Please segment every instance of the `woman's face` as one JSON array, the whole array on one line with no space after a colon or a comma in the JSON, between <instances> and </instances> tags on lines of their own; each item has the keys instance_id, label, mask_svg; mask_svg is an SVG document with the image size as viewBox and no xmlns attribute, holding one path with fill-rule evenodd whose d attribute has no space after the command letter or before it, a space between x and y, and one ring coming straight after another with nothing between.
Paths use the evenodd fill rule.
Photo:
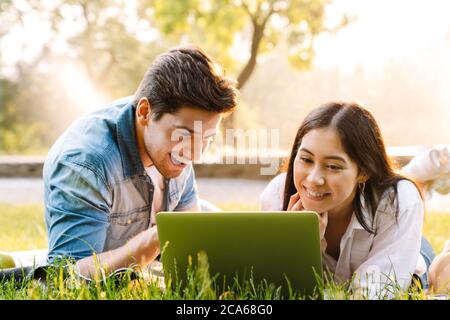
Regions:
<instances>
[{"instance_id":1,"label":"woman's face","mask_svg":"<svg viewBox=\"0 0 450 320\"><path fill-rule=\"evenodd\" d=\"M355 162L352 161L344 151L340 138L336 130L332 128L321 128L309 131L303 138L294 162L294 183L296 188L299 193L304 209L314 211L321 213L327 211L330 217L333 215L352 214L352 202L355 196L358 182L358 168Z\"/></svg>"}]
</instances>

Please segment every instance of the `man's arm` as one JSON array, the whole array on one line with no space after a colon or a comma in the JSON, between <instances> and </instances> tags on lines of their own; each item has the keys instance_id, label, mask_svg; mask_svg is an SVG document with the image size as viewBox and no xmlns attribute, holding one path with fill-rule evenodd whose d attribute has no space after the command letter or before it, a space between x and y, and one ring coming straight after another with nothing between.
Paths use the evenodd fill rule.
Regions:
<instances>
[{"instance_id":1,"label":"man's arm","mask_svg":"<svg viewBox=\"0 0 450 320\"><path fill-rule=\"evenodd\" d=\"M101 173L97 168L71 161L65 160L58 163L44 172L44 179L46 186L46 218L49 240L49 252L48 259L51 263L57 258L71 257L76 260L81 275L89 277L94 276L96 267L102 267L107 273L122 267L128 267L132 264L139 264L144 265L149 263L159 254L159 243L155 227L146 230L137 235L121 247L107 252L103 252L109 224L108 219L110 205L112 196Z\"/></svg>"},{"instance_id":2,"label":"man's arm","mask_svg":"<svg viewBox=\"0 0 450 320\"><path fill-rule=\"evenodd\" d=\"M128 267L134 265L143 266L152 262L159 255L159 241L156 226L154 226L142 232L131 239L123 246L113 250L101 253L97 255L86 257L76 262L77 266L81 275L91 278L94 277L96 272L98 272L100 267L108 273L123 267Z\"/></svg>"}]
</instances>

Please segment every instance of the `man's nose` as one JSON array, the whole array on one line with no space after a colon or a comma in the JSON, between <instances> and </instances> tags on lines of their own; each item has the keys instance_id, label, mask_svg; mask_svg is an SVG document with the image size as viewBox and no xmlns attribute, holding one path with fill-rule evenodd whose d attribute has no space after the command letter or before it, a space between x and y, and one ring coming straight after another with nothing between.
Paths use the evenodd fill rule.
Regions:
<instances>
[{"instance_id":1,"label":"man's nose","mask_svg":"<svg viewBox=\"0 0 450 320\"><path fill-rule=\"evenodd\" d=\"M190 160L195 161L201 161L203 153L203 148L204 142L201 138L199 139L194 139L194 144L193 142L192 149L193 159Z\"/></svg>"},{"instance_id":2,"label":"man's nose","mask_svg":"<svg viewBox=\"0 0 450 320\"><path fill-rule=\"evenodd\" d=\"M193 138L190 142L190 143L185 144L184 148L182 149L183 155L183 157L191 161L201 161L203 153L204 147L204 142L200 139Z\"/></svg>"}]
</instances>

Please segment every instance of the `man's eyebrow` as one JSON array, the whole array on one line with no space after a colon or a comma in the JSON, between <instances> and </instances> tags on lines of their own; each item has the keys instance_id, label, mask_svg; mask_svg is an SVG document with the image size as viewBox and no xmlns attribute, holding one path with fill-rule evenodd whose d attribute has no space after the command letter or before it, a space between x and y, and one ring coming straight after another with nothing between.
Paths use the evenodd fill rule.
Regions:
<instances>
[{"instance_id":1,"label":"man's eyebrow","mask_svg":"<svg viewBox=\"0 0 450 320\"><path fill-rule=\"evenodd\" d=\"M217 135L217 132L212 132L212 133L206 136L205 137L205 138L209 138Z\"/></svg>"},{"instance_id":2,"label":"man's eyebrow","mask_svg":"<svg viewBox=\"0 0 450 320\"><path fill-rule=\"evenodd\" d=\"M188 131L192 134L199 134L197 133L192 129L186 126L180 125L176 125L175 128L178 129L183 129ZM204 137L207 138L217 135L217 133L215 130L214 132L210 134L207 136Z\"/></svg>"},{"instance_id":3,"label":"man's eyebrow","mask_svg":"<svg viewBox=\"0 0 450 320\"><path fill-rule=\"evenodd\" d=\"M325 159L334 160L338 160L343 162L346 163L346 160L343 158L339 156L333 155L329 156L323 158ZM303 151L308 153L314 156L314 154L309 150L303 147L303 148L300 149L300 151Z\"/></svg>"},{"instance_id":4,"label":"man's eyebrow","mask_svg":"<svg viewBox=\"0 0 450 320\"><path fill-rule=\"evenodd\" d=\"M178 125L176 125L175 128L178 129L183 129L188 131L193 134L197 133L192 129L186 126Z\"/></svg>"}]
</instances>

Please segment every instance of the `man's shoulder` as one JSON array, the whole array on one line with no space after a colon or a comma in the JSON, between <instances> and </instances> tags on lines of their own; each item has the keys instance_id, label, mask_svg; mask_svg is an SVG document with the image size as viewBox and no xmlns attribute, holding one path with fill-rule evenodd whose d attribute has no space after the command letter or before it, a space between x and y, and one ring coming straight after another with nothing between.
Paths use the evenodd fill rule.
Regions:
<instances>
[{"instance_id":1,"label":"man's shoulder","mask_svg":"<svg viewBox=\"0 0 450 320\"><path fill-rule=\"evenodd\" d=\"M109 166L116 166L120 161L120 154L117 142L117 124L118 118L123 107L126 106L129 100L121 99L76 120L58 139L51 148L45 161L47 166L62 162L71 162L95 170L109 171Z\"/></svg>"}]
</instances>

